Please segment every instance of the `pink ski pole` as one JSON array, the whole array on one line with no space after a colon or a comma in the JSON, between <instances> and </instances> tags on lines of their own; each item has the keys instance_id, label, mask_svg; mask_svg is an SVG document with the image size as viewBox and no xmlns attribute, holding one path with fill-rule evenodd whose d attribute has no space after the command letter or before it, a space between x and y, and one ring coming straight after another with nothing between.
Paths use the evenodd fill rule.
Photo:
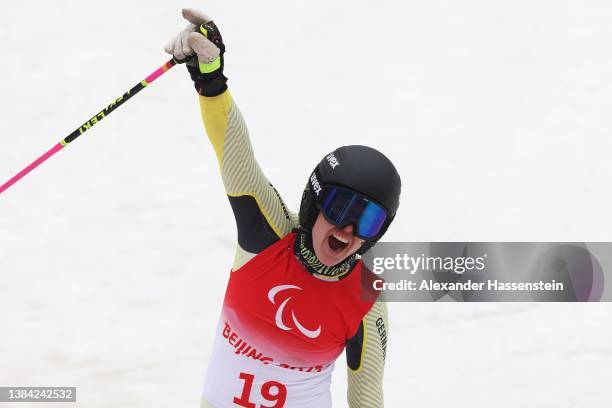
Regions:
<instances>
[{"instance_id":1,"label":"pink ski pole","mask_svg":"<svg viewBox=\"0 0 612 408\"><path fill-rule=\"evenodd\" d=\"M0 194L16 183L33 170L61 150L111 113L120 106L154 81L170 69L176 65L183 62L173 58L157 69L143 80L110 104L50 149L6 182L0 186Z\"/></svg>"}]
</instances>

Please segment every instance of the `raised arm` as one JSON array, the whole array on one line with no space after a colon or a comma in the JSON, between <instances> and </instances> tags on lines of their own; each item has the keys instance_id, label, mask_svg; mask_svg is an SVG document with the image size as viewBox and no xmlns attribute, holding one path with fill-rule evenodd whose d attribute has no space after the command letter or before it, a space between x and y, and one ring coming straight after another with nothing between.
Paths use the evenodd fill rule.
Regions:
<instances>
[{"instance_id":1,"label":"raised arm","mask_svg":"<svg viewBox=\"0 0 612 408\"><path fill-rule=\"evenodd\" d=\"M350 408L384 408L383 381L384 367L388 335L388 318L386 302L376 302L364 318L356 335L347 341L346 352L348 371L348 401Z\"/></svg>"},{"instance_id":2,"label":"raised arm","mask_svg":"<svg viewBox=\"0 0 612 408\"><path fill-rule=\"evenodd\" d=\"M257 254L290 232L297 222L297 217L289 212L279 194L265 176L255 158L245 122L226 85L227 79L223 74L225 45L217 28L211 20L199 12L187 9L183 11L183 15L191 24L170 44L166 47L166 51L173 54L178 58L196 54L188 60L188 68L199 95L202 118L206 131L215 151L226 191L235 216L238 233L238 245L233 270L237 269Z\"/></svg>"},{"instance_id":3,"label":"raised arm","mask_svg":"<svg viewBox=\"0 0 612 408\"><path fill-rule=\"evenodd\" d=\"M200 97L202 116L207 132L216 153L226 191L235 216L238 232L238 240L239 248L251 254L257 254L290 232L295 222L277 191L265 176L256 160L249 138L248 131L241 114L228 91L216 97Z\"/></svg>"}]
</instances>

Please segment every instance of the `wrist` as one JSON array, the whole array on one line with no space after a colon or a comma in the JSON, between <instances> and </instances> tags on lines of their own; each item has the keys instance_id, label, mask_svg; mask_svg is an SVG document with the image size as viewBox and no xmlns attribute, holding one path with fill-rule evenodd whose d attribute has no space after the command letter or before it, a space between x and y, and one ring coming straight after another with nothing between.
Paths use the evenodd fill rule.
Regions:
<instances>
[{"instance_id":1,"label":"wrist","mask_svg":"<svg viewBox=\"0 0 612 408\"><path fill-rule=\"evenodd\" d=\"M197 57L192 57L187 64L187 68L194 83L195 88L200 95L209 97L219 95L227 89L227 78L223 74L223 62L221 57L219 57L209 64L199 63Z\"/></svg>"},{"instance_id":2,"label":"wrist","mask_svg":"<svg viewBox=\"0 0 612 408\"><path fill-rule=\"evenodd\" d=\"M222 74L213 79L208 81L195 81L194 85L199 94L206 97L212 97L220 95L228 89L227 84L227 78Z\"/></svg>"}]
</instances>

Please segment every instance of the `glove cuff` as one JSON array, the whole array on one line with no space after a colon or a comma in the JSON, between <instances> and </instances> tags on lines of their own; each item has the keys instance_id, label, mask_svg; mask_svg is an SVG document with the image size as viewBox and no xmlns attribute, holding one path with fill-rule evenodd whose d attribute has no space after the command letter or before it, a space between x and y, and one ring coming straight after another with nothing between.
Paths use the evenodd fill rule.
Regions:
<instances>
[{"instance_id":1,"label":"glove cuff","mask_svg":"<svg viewBox=\"0 0 612 408\"><path fill-rule=\"evenodd\" d=\"M194 83L195 88L200 95L208 97L212 97L217 96L221 94L227 90L227 78L222 73L219 76L211 80L203 81L196 80Z\"/></svg>"},{"instance_id":2,"label":"glove cuff","mask_svg":"<svg viewBox=\"0 0 612 408\"><path fill-rule=\"evenodd\" d=\"M223 75L223 62L221 58L220 67L209 73L203 73L198 62L197 56L193 56L186 64L187 68L194 83L195 88L200 95L208 97L218 96L227 90L227 82L228 78Z\"/></svg>"}]
</instances>

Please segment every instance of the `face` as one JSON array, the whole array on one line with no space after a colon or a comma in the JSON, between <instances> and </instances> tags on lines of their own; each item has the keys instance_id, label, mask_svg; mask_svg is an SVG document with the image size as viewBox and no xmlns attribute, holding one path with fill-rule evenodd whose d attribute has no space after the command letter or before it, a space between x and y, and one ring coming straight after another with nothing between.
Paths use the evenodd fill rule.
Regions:
<instances>
[{"instance_id":1,"label":"face","mask_svg":"<svg viewBox=\"0 0 612 408\"><path fill-rule=\"evenodd\" d=\"M339 263L357 251L365 241L353 235L353 226L349 225L343 228L339 228L327 221L320 212L312 229L312 240L315 253L319 260L326 266L332 266Z\"/></svg>"}]
</instances>

